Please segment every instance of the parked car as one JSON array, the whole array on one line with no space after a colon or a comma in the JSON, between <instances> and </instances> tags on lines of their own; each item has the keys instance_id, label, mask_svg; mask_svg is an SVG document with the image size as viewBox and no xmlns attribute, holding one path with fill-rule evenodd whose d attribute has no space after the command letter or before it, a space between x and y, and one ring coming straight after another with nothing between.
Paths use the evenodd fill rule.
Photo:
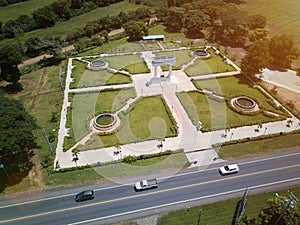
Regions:
<instances>
[{"instance_id":1,"label":"parked car","mask_svg":"<svg viewBox=\"0 0 300 225\"><path fill-rule=\"evenodd\" d=\"M226 165L222 167L220 167L219 171L221 175L226 175L230 174L237 173L239 172L239 168L237 164L233 164L229 165Z\"/></svg>"},{"instance_id":2,"label":"parked car","mask_svg":"<svg viewBox=\"0 0 300 225\"><path fill-rule=\"evenodd\" d=\"M151 179L147 180L142 180L136 183L134 187L134 188L136 191L140 191L149 189L156 188L158 187L158 183L157 179Z\"/></svg>"},{"instance_id":3,"label":"parked car","mask_svg":"<svg viewBox=\"0 0 300 225\"><path fill-rule=\"evenodd\" d=\"M84 191L83 191L77 194L75 198L75 201L78 202L89 200L90 200L94 199L95 195L94 197L94 191L92 190L86 190Z\"/></svg>"}]
</instances>

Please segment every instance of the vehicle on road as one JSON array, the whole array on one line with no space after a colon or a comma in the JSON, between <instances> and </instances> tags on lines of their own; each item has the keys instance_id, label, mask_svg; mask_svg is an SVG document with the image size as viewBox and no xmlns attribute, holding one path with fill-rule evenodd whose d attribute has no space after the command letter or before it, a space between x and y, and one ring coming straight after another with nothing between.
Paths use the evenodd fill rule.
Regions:
<instances>
[{"instance_id":1,"label":"vehicle on road","mask_svg":"<svg viewBox=\"0 0 300 225\"><path fill-rule=\"evenodd\" d=\"M86 190L84 191L83 191L77 194L75 198L75 201L78 202L89 200L90 200L94 199L95 195L94 196L94 191L92 190Z\"/></svg>"},{"instance_id":2,"label":"vehicle on road","mask_svg":"<svg viewBox=\"0 0 300 225\"><path fill-rule=\"evenodd\" d=\"M156 188L158 187L158 183L157 179L151 179L147 180L142 180L136 183L134 187L134 188L136 191L140 191L149 189Z\"/></svg>"},{"instance_id":3,"label":"vehicle on road","mask_svg":"<svg viewBox=\"0 0 300 225\"><path fill-rule=\"evenodd\" d=\"M219 171L221 175L226 175L230 174L237 173L239 172L239 168L237 164L233 164L229 165L226 165L222 167L220 167Z\"/></svg>"}]
</instances>

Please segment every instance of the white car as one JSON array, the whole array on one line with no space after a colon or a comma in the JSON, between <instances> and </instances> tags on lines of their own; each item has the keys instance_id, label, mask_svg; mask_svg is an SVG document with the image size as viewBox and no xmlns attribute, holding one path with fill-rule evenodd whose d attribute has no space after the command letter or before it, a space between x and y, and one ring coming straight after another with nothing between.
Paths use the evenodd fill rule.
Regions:
<instances>
[{"instance_id":1,"label":"white car","mask_svg":"<svg viewBox=\"0 0 300 225\"><path fill-rule=\"evenodd\" d=\"M237 173L239 172L239 168L237 164L233 164L229 165L226 165L222 167L220 167L219 171L221 175L226 175L230 174Z\"/></svg>"}]
</instances>

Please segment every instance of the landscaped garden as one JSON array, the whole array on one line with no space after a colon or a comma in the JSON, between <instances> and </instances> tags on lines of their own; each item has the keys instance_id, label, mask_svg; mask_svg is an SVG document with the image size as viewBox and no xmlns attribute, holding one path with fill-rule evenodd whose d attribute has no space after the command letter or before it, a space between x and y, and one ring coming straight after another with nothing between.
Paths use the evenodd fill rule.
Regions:
<instances>
[{"instance_id":1,"label":"landscaped garden","mask_svg":"<svg viewBox=\"0 0 300 225\"><path fill-rule=\"evenodd\" d=\"M86 69L87 65L87 63L75 60L73 60L73 64L75 67L72 74L73 82L70 83L70 88L78 88L95 86L112 85L123 84L128 83L132 83L132 80L130 76L125 74L119 73L114 73L110 72L106 69L95 71L93 71Z\"/></svg>"},{"instance_id":2,"label":"landscaped garden","mask_svg":"<svg viewBox=\"0 0 300 225\"><path fill-rule=\"evenodd\" d=\"M121 119L121 125L115 132L103 134L101 133L95 133L89 141L83 146L79 146L79 150L85 150L113 146L126 144L136 142L144 141L154 139L160 140L167 137L177 136L176 127L176 123L169 109L161 96L152 96L150 97L144 97L136 101L129 110L120 114L119 115Z\"/></svg>"},{"instance_id":3,"label":"landscaped garden","mask_svg":"<svg viewBox=\"0 0 300 225\"><path fill-rule=\"evenodd\" d=\"M80 93L75 94L71 94L69 98L72 102L72 106L68 107L67 118L67 122L66 127L71 128L69 137L65 138L64 149L67 150L91 131L90 126L90 121L97 115L101 113L113 113L119 110L125 106L127 99L136 97L135 91L132 87L127 89L118 89L104 90L100 92Z\"/></svg>"},{"instance_id":4,"label":"landscaped garden","mask_svg":"<svg viewBox=\"0 0 300 225\"><path fill-rule=\"evenodd\" d=\"M198 89L211 91L215 94L205 94L200 91L195 91L178 93L179 98L194 125L197 125L198 121L201 121L202 125L202 131L208 131L238 127L249 125L262 124L268 122L282 120L289 116L284 109L277 107L271 98L265 95L255 87L251 86L251 82L241 75L238 76L235 76L212 79L198 80L194 82ZM249 114L235 111L230 102L233 97L240 96L245 96L245 95L250 97L257 102L261 110Z\"/></svg>"},{"instance_id":5,"label":"landscaped garden","mask_svg":"<svg viewBox=\"0 0 300 225\"><path fill-rule=\"evenodd\" d=\"M222 56L216 54L214 50L210 49L208 51L210 55L210 57L206 59L198 59L191 65L185 69L185 73L189 76L195 76L209 74L225 72L233 71L235 70L232 66L225 62Z\"/></svg>"}]
</instances>

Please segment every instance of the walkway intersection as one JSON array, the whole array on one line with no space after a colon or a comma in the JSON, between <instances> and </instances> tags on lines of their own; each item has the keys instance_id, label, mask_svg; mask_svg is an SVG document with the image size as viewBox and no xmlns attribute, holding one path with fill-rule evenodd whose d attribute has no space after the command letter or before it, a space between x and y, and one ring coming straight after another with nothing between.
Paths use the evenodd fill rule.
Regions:
<instances>
[{"instance_id":1,"label":"walkway intersection","mask_svg":"<svg viewBox=\"0 0 300 225\"><path fill-rule=\"evenodd\" d=\"M211 148L212 144L238 139L282 132L289 132L300 128L298 119L293 116L287 120L263 124L258 130L258 125L240 127L230 129L230 131L219 130L203 133L193 125L186 112L175 93L178 92L196 90L189 77L184 73L183 69L177 71L173 71L171 79L163 79L159 82L152 85L148 85L153 73L154 68L151 64L151 60L154 55L152 52L143 52L142 56L151 70L151 74L143 74L132 76L133 84L118 85L72 89L70 87L72 68L72 58L69 59L65 90L64 93L64 100L61 113L61 117L55 165L61 168L65 168L90 164L97 164L119 159L128 155L137 155L155 153L166 150L174 150L183 149L189 161L192 162L192 166L207 166L213 163L223 162L218 156L217 151ZM127 144L119 146L120 154L115 154L116 147L112 147L82 151L78 155L78 160L74 162L71 150L76 146L66 152L63 152L63 143L64 139L68 134L68 129L66 128L67 108L70 104L68 100L68 96L70 92L80 92L99 91L108 88L122 88L134 86L138 97L162 94L170 109L177 123L179 136L171 138L165 138L163 142L155 140ZM198 79L204 79L219 76L232 76L240 73L240 69L228 59L228 62L232 64L237 70L233 72L229 72L220 74L212 74L204 76L199 76ZM90 133L76 144L84 144L93 133ZM128 107L135 100L130 100L125 107ZM157 147L160 143L164 144L162 148ZM287 126L289 120L293 121ZM192 78L197 79L197 77Z\"/></svg>"}]
</instances>

